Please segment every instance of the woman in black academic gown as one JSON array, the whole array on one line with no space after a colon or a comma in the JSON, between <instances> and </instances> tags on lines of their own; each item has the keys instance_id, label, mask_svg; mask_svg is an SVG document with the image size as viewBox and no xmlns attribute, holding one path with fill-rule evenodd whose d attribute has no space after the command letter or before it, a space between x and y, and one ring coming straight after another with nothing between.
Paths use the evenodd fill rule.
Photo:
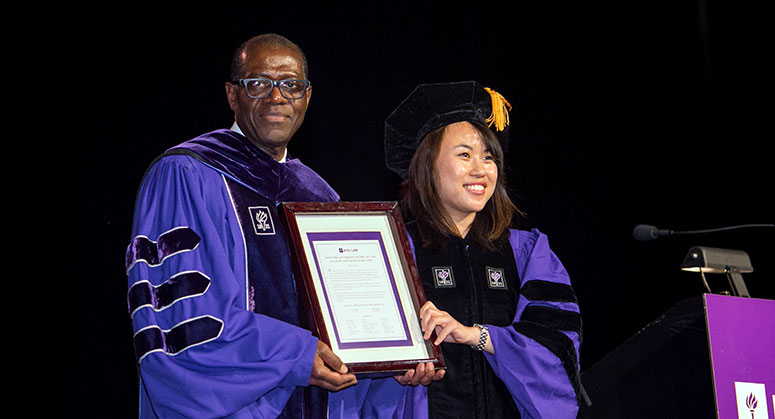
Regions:
<instances>
[{"instance_id":1,"label":"woman in black academic gown","mask_svg":"<svg viewBox=\"0 0 775 419\"><path fill-rule=\"evenodd\" d=\"M577 417L579 390L578 355L581 327L578 305L567 272L549 246L547 237L537 230L525 231L511 228L519 212L508 196L503 171L504 149L508 139L508 103L501 95L474 82L419 85L386 120L386 160L389 168L403 177L401 202L418 269L428 301L420 310L421 324L427 340L435 329L447 367L444 377L427 385L428 411L431 418L566 418ZM411 384L412 371L398 381ZM425 392L427 387L419 386L414 391Z\"/></svg>"}]
</instances>

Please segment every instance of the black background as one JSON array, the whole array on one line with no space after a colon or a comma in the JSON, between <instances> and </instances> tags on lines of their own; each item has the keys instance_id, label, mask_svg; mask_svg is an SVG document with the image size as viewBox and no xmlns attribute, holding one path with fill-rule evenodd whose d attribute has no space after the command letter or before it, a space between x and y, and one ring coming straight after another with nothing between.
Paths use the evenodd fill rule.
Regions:
<instances>
[{"instance_id":1,"label":"black background","mask_svg":"<svg viewBox=\"0 0 775 419\"><path fill-rule=\"evenodd\" d=\"M314 91L304 124L291 143L290 151L319 173L347 200L395 200L399 178L384 167L383 120L420 83L475 80L502 93L513 105L508 177L514 200L528 215L521 228L539 227L569 271L580 302L584 324L581 364L587 369L675 303L704 292L698 274L683 272L678 267L693 244L744 250L749 254L756 272L745 276L750 293L758 298L773 298L773 229L746 230L636 242L630 233L636 224L645 223L672 230L690 230L750 223L772 223L772 97L768 11L760 3L658 0L649 2L541 2L481 2L463 5L392 2L343 6L335 3L261 5L255 2L214 7L118 4L109 8L70 9L42 48L61 47L56 65L74 75L67 82L79 90L78 108L69 99L58 104L77 113L72 129L55 135L47 149L52 182L27 196L37 202L38 233L25 235L25 252L41 269L36 288L45 302L28 314L39 326L27 330L40 354L28 357L28 367L47 379L31 382L45 412L73 411L107 417L136 417L137 388L122 257L130 236L133 201L142 175L150 161L166 148L205 132L231 125L232 119L223 90L232 51L244 40L258 33L277 32L298 43L307 54ZM711 278L711 287L726 288L725 279Z\"/></svg>"}]
</instances>

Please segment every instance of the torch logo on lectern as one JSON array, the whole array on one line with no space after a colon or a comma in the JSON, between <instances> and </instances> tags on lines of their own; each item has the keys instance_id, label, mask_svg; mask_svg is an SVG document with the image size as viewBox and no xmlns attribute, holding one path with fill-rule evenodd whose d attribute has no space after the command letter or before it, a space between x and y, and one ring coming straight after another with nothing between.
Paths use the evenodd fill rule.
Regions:
<instances>
[{"instance_id":1,"label":"torch logo on lectern","mask_svg":"<svg viewBox=\"0 0 775 419\"><path fill-rule=\"evenodd\" d=\"M754 418L755 410L758 405L758 402L756 398L753 394L754 393L750 393L748 397L746 399L746 405L750 411L752 419Z\"/></svg>"}]
</instances>

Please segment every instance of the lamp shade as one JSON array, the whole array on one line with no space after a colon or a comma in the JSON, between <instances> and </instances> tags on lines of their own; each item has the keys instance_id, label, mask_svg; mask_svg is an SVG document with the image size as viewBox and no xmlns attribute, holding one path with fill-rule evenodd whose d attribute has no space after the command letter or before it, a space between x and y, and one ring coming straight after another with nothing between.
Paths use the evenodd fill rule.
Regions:
<instances>
[{"instance_id":1,"label":"lamp shade","mask_svg":"<svg viewBox=\"0 0 775 419\"><path fill-rule=\"evenodd\" d=\"M753 268L747 253L745 251L725 249L695 246L690 249L681 266L681 270L692 271L701 271L711 273L724 273L728 271L732 272L743 273L753 272Z\"/></svg>"}]
</instances>

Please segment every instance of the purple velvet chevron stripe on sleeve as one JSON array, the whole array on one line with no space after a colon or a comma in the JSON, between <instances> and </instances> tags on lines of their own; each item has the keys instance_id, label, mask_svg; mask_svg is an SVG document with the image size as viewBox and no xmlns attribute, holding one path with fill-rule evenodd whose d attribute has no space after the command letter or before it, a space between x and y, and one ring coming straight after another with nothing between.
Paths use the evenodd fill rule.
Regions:
<instances>
[{"instance_id":1,"label":"purple velvet chevron stripe on sleeve","mask_svg":"<svg viewBox=\"0 0 775 419\"><path fill-rule=\"evenodd\" d=\"M170 355L174 355L192 346L198 345L216 339L222 331L224 325L221 320L208 316L204 316L183 322L168 330L163 330L156 325L139 330L133 337L138 364L148 353L160 351Z\"/></svg>"},{"instance_id":2,"label":"purple velvet chevron stripe on sleeve","mask_svg":"<svg viewBox=\"0 0 775 419\"><path fill-rule=\"evenodd\" d=\"M193 271L180 273L174 276L162 284L154 287L149 281L141 281L133 284L128 293L128 301L130 317L137 310L143 307L150 307L154 310L159 311L164 309L170 306L179 300L204 294L210 284L210 279L205 275L199 272Z\"/></svg>"},{"instance_id":3,"label":"purple velvet chevron stripe on sleeve","mask_svg":"<svg viewBox=\"0 0 775 419\"><path fill-rule=\"evenodd\" d=\"M200 242L200 238L194 231L187 227L179 227L161 234L156 241L152 241L148 237L140 235L135 237L128 247L125 260L127 273L135 263L142 261L146 262L149 266L156 266L162 263L165 258L178 253L195 249Z\"/></svg>"}]
</instances>

